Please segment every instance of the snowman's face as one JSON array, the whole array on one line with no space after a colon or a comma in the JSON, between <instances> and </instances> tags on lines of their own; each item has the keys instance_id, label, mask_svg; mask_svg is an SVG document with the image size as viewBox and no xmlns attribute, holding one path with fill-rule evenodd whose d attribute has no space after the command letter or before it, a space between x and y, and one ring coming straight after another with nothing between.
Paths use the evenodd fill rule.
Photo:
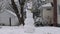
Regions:
<instances>
[{"instance_id":1,"label":"snowman's face","mask_svg":"<svg viewBox=\"0 0 60 34\"><path fill-rule=\"evenodd\" d=\"M27 4L28 9L32 9L32 2L30 2L28 3Z\"/></svg>"}]
</instances>

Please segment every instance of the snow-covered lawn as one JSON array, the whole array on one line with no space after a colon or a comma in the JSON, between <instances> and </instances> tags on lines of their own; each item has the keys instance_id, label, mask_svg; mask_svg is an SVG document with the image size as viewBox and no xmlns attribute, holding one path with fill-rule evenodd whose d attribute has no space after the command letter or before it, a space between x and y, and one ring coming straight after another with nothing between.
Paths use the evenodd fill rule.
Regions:
<instances>
[{"instance_id":1,"label":"snow-covered lawn","mask_svg":"<svg viewBox=\"0 0 60 34\"><path fill-rule=\"evenodd\" d=\"M8 26L2 26L2 28L0 28L0 34L60 34L60 28L58 27L39 27L35 28L35 29L34 33L28 33L24 32L24 28L19 26L10 26L12 27ZM1 27L1 26L0 25L0 27Z\"/></svg>"}]
</instances>

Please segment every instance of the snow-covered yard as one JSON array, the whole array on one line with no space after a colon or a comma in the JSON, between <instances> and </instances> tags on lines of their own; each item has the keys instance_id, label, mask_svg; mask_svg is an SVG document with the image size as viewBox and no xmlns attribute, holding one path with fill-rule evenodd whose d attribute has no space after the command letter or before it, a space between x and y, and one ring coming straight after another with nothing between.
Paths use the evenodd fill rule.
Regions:
<instances>
[{"instance_id":1,"label":"snow-covered yard","mask_svg":"<svg viewBox=\"0 0 60 34\"><path fill-rule=\"evenodd\" d=\"M34 33L28 33L24 32L24 28L19 26L10 26L12 27L8 26L2 26L2 28L0 30L0 34L60 34L60 28L58 27L39 27L35 28L35 29ZM0 27L1 27L1 26L0 25Z\"/></svg>"}]
</instances>

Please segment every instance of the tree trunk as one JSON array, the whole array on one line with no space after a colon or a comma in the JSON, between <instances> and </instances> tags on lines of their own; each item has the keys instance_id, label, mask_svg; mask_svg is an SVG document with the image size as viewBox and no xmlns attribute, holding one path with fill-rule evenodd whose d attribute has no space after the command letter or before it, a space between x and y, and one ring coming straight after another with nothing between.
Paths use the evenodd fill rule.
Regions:
<instances>
[{"instance_id":1,"label":"tree trunk","mask_svg":"<svg viewBox=\"0 0 60 34\"><path fill-rule=\"evenodd\" d=\"M25 3L24 4L25 0L19 0L19 2L21 9L21 15L22 15L21 19L23 26L24 24L24 20L23 15L24 17L23 12L24 5Z\"/></svg>"},{"instance_id":2,"label":"tree trunk","mask_svg":"<svg viewBox=\"0 0 60 34\"><path fill-rule=\"evenodd\" d=\"M54 7L53 5L54 9L53 7L54 10L53 15L54 13L53 18L53 25L56 26L57 26L57 0L53 0Z\"/></svg>"},{"instance_id":3,"label":"tree trunk","mask_svg":"<svg viewBox=\"0 0 60 34\"><path fill-rule=\"evenodd\" d=\"M21 20L19 12L15 3L14 0L11 0L12 5L16 15L17 15L19 22L19 24L21 24Z\"/></svg>"}]
</instances>

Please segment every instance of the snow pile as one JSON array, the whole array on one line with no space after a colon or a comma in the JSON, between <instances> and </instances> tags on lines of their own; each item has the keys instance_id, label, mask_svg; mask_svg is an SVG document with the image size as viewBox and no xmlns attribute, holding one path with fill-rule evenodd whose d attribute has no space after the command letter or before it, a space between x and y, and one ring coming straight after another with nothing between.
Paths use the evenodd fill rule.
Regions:
<instances>
[{"instance_id":1,"label":"snow pile","mask_svg":"<svg viewBox=\"0 0 60 34\"><path fill-rule=\"evenodd\" d=\"M0 34L60 34L60 28L56 27L41 27L35 28L35 32L33 33L28 33L24 32L24 28L22 28L19 26L20 27L16 26L17 27L11 26L13 27L5 26L7 27L2 27L0 30Z\"/></svg>"},{"instance_id":2,"label":"snow pile","mask_svg":"<svg viewBox=\"0 0 60 34\"><path fill-rule=\"evenodd\" d=\"M43 34L59 34L60 32L60 28L56 27L38 27L37 29L36 27L35 34L40 34L38 33Z\"/></svg>"}]
</instances>

